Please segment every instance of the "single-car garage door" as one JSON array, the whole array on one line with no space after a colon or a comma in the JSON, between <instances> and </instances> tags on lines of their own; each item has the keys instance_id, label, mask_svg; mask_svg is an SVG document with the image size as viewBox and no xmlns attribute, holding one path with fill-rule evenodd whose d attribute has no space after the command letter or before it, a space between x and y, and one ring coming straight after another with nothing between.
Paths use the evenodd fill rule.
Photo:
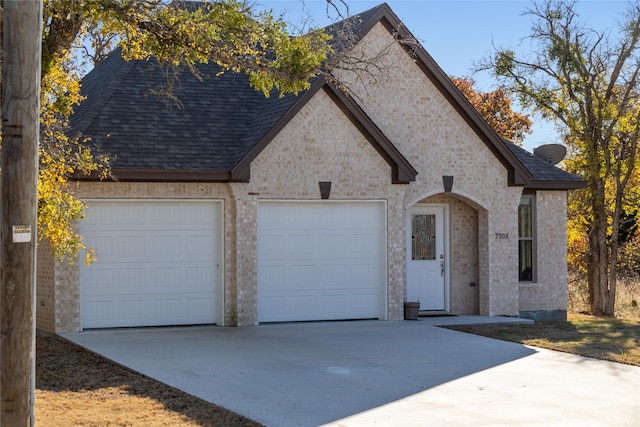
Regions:
<instances>
[{"instance_id":1,"label":"single-car garage door","mask_svg":"<svg viewBox=\"0 0 640 427\"><path fill-rule=\"evenodd\" d=\"M381 296L385 287L385 250L384 225L385 211L383 202L275 202L261 201L258 210L258 282L259 322L318 320L381 318Z\"/></svg>"},{"instance_id":2,"label":"single-car garage door","mask_svg":"<svg viewBox=\"0 0 640 427\"><path fill-rule=\"evenodd\" d=\"M89 266L82 266L80 270L82 328L92 328L217 323L219 307L218 252L219 238L219 203L208 201L176 200L166 201L95 201L88 201L87 218L80 223L80 230L88 247L94 247L97 261Z\"/></svg>"}]
</instances>

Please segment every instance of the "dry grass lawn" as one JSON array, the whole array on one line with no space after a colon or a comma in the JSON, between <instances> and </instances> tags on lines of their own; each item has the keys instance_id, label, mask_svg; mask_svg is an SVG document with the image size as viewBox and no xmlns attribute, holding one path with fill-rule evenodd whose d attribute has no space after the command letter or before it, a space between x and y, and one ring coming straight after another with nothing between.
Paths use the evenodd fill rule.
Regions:
<instances>
[{"instance_id":1,"label":"dry grass lawn","mask_svg":"<svg viewBox=\"0 0 640 427\"><path fill-rule=\"evenodd\" d=\"M514 342L606 360L640 366L640 319L636 318L619 319L613 318L602 318L580 314L569 314L567 322L538 322L534 325L482 325L449 327L451 329Z\"/></svg>"},{"instance_id":2,"label":"dry grass lawn","mask_svg":"<svg viewBox=\"0 0 640 427\"><path fill-rule=\"evenodd\" d=\"M230 411L121 367L57 337L37 337L36 364L36 426L56 427L81 426L208 426L255 427L259 424Z\"/></svg>"}]
</instances>

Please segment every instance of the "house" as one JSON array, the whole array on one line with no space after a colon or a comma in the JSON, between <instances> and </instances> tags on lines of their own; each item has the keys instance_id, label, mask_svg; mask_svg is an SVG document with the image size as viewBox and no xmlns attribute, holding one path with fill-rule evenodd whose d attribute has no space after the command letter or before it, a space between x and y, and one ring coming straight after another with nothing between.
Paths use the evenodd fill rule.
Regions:
<instances>
[{"instance_id":1,"label":"house","mask_svg":"<svg viewBox=\"0 0 640 427\"><path fill-rule=\"evenodd\" d=\"M89 266L57 263L42 246L38 260L37 328L57 332L114 327L196 324L236 326L273 322L348 319L402 320L404 301L419 301L422 312L560 318L567 316L566 191L584 186L584 181L497 137L422 47L401 42L414 39L386 3L354 17L360 41L352 48L366 54L382 53L385 81L369 81L344 71L338 76L351 90L347 94L325 78L318 78L309 90L296 96L266 98L250 88L246 77L229 73L217 77L213 65L201 69L211 77L201 82L184 73L175 92L183 107L171 108L147 92L163 82L163 75L152 62L124 62L116 51L82 80L86 99L72 119L74 130L90 136L101 150L114 156L113 171L119 181L82 180L75 193L88 203L87 218L78 224L87 244L95 248L98 261Z\"/></svg>"}]
</instances>

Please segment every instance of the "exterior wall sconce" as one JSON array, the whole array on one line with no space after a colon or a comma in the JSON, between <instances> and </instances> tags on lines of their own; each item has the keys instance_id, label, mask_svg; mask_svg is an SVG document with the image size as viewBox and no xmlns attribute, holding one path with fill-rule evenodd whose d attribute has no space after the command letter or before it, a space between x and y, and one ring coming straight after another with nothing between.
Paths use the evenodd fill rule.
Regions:
<instances>
[{"instance_id":1,"label":"exterior wall sconce","mask_svg":"<svg viewBox=\"0 0 640 427\"><path fill-rule=\"evenodd\" d=\"M447 192L451 192L453 184L454 176L442 176L444 187L444 191Z\"/></svg>"},{"instance_id":2,"label":"exterior wall sconce","mask_svg":"<svg viewBox=\"0 0 640 427\"><path fill-rule=\"evenodd\" d=\"M332 183L329 181L321 181L320 183L319 181L320 194L322 199L329 199L331 188Z\"/></svg>"}]
</instances>

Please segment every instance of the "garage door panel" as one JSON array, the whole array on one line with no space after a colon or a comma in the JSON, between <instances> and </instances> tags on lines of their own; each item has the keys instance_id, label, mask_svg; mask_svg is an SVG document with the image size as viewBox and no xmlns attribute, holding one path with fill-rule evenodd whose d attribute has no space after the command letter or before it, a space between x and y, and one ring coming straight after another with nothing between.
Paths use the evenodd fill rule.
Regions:
<instances>
[{"instance_id":1,"label":"garage door panel","mask_svg":"<svg viewBox=\"0 0 640 427\"><path fill-rule=\"evenodd\" d=\"M138 226L143 225L149 220L146 216L146 206L142 204L132 205L134 204L120 204L116 206L108 207L107 208L113 220L112 224L118 224L123 227L129 228L133 225Z\"/></svg>"},{"instance_id":2,"label":"garage door panel","mask_svg":"<svg viewBox=\"0 0 640 427\"><path fill-rule=\"evenodd\" d=\"M209 206L205 205L199 206L192 206L188 208L184 214L185 224L188 224L202 226L204 227L211 226L211 210Z\"/></svg>"},{"instance_id":3,"label":"garage door panel","mask_svg":"<svg viewBox=\"0 0 640 427\"><path fill-rule=\"evenodd\" d=\"M273 284L272 290L280 290L284 291L289 290L297 290L306 291L310 289L315 289L318 287L318 283L321 281L320 268L316 265L304 263L298 263L288 266L290 267L284 269L285 273L285 277L282 282Z\"/></svg>"},{"instance_id":4,"label":"garage door panel","mask_svg":"<svg viewBox=\"0 0 640 427\"><path fill-rule=\"evenodd\" d=\"M343 259L352 255L352 246L348 235L340 234L329 234L325 233L320 235L316 244L320 248L326 251L325 257L330 256L335 259Z\"/></svg>"},{"instance_id":5,"label":"garage door panel","mask_svg":"<svg viewBox=\"0 0 640 427\"><path fill-rule=\"evenodd\" d=\"M182 236L178 235L158 235L154 236L149 236L148 239L152 241L151 250L152 258L157 259L157 257L165 257L170 258L181 257L185 250ZM149 243L145 241L145 245Z\"/></svg>"},{"instance_id":6,"label":"garage door panel","mask_svg":"<svg viewBox=\"0 0 640 427\"><path fill-rule=\"evenodd\" d=\"M371 234L352 234L350 237L350 253L352 257L360 259L377 259L379 255L379 237L373 233Z\"/></svg>"},{"instance_id":7,"label":"garage door panel","mask_svg":"<svg viewBox=\"0 0 640 427\"><path fill-rule=\"evenodd\" d=\"M286 277L286 267L281 265L264 265L259 268L258 272L258 276L271 283L281 283L285 281Z\"/></svg>"},{"instance_id":8,"label":"garage door panel","mask_svg":"<svg viewBox=\"0 0 640 427\"><path fill-rule=\"evenodd\" d=\"M109 269L96 269L98 268L85 272L82 279L92 285L86 289L87 290L83 289L83 294L88 291L88 292L101 293L106 292L114 286L113 274L113 270Z\"/></svg>"},{"instance_id":9,"label":"garage door panel","mask_svg":"<svg viewBox=\"0 0 640 427\"><path fill-rule=\"evenodd\" d=\"M102 300L95 300L83 304L83 321L94 322L98 322L111 321L114 317L114 310L115 302L111 300L106 301Z\"/></svg>"},{"instance_id":10,"label":"garage door panel","mask_svg":"<svg viewBox=\"0 0 640 427\"><path fill-rule=\"evenodd\" d=\"M180 280L182 276L182 268L176 267L166 267L162 268L156 268L151 272L154 276L154 285L156 292L165 292L169 291L174 290L176 285ZM185 280L186 284L190 282L190 280Z\"/></svg>"},{"instance_id":11,"label":"garage door panel","mask_svg":"<svg viewBox=\"0 0 640 427\"><path fill-rule=\"evenodd\" d=\"M330 313L335 315L339 315L348 311L350 307L347 300L341 293L340 295L323 295L322 298L323 312Z\"/></svg>"},{"instance_id":12,"label":"garage door panel","mask_svg":"<svg viewBox=\"0 0 640 427\"><path fill-rule=\"evenodd\" d=\"M211 239L209 235L205 236L201 235L188 235L184 238L187 243L185 247L184 254L188 259L192 259L194 257L201 257L211 259L215 252L215 241Z\"/></svg>"},{"instance_id":13,"label":"garage door panel","mask_svg":"<svg viewBox=\"0 0 640 427\"><path fill-rule=\"evenodd\" d=\"M280 254L279 259L314 259L317 255L316 251L317 245L314 241L314 235L310 234L305 234L291 233L284 236L287 250Z\"/></svg>"},{"instance_id":14,"label":"garage door panel","mask_svg":"<svg viewBox=\"0 0 640 427\"><path fill-rule=\"evenodd\" d=\"M176 296L172 298L169 297L156 299L154 305L155 313L155 317L160 320L164 320L170 323L186 315L186 306L185 302L181 297Z\"/></svg>"},{"instance_id":15,"label":"garage door panel","mask_svg":"<svg viewBox=\"0 0 640 427\"><path fill-rule=\"evenodd\" d=\"M282 254L286 251L286 237L283 233L271 234L264 233L261 237L262 244L258 248L258 258L264 261L278 259L282 258Z\"/></svg>"},{"instance_id":16,"label":"garage door panel","mask_svg":"<svg viewBox=\"0 0 640 427\"><path fill-rule=\"evenodd\" d=\"M98 260L90 267L81 267L82 321L84 328L131 326L151 326L181 324L216 323L218 307L217 248L220 233L217 227L219 204L213 202L181 201L90 201L86 221L81 222L81 232L88 246L94 247Z\"/></svg>"},{"instance_id":17,"label":"garage door panel","mask_svg":"<svg viewBox=\"0 0 640 427\"><path fill-rule=\"evenodd\" d=\"M287 297L280 295L273 295L265 294L261 296L259 303L259 307L260 315L265 317L263 319L276 319L284 313L286 313L288 305L287 302ZM264 321L271 321L269 320L261 320Z\"/></svg>"},{"instance_id":18,"label":"garage door panel","mask_svg":"<svg viewBox=\"0 0 640 427\"><path fill-rule=\"evenodd\" d=\"M114 217L112 207L104 205L98 209L87 209L85 218L83 221L83 227L91 228L100 227L104 230L114 223Z\"/></svg>"},{"instance_id":19,"label":"garage door panel","mask_svg":"<svg viewBox=\"0 0 640 427\"><path fill-rule=\"evenodd\" d=\"M97 233L93 233L92 241L96 256L100 256L101 259L107 259L114 255L114 239L112 235L104 235ZM86 236L85 239L86 242Z\"/></svg>"},{"instance_id":20,"label":"garage door panel","mask_svg":"<svg viewBox=\"0 0 640 427\"><path fill-rule=\"evenodd\" d=\"M131 258L144 258L147 253L146 251L147 247L145 235L129 235L127 236L122 236L117 238L117 251L114 255L120 258L122 257Z\"/></svg>"},{"instance_id":21,"label":"garage door panel","mask_svg":"<svg viewBox=\"0 0 640 427\"><path fill-rule=\"evenodd\" d=\"M356 293L351 295L350 301L352 310L357 313L361 313L364 315L370 313L370 309L371 305L377 301L377 296L371 293L367 293L359 294Z\"/></svg>"},{"instance_id":22,"label":"garage door panel","mask_svg":"<svg viewBox=\"0 0 640 427\"><path fill-rule=\"evenodd\" d=\"M216 302L213 298L208 297L207 293L202 293L199 297L197 296L185 299L187 310L190 316L196 319L200 319L204 322L208 321L210 316L211 308Z\"/></svg>"},{"instance_id":23,"label":"garage door panel","mask_svg":"<svg viewBox=\"0 0 640 427\"><path fill-rule=\"evenodd\" d=\"M262 296L259 307L262 322L274 322L283 321L283 317L290 321L331 320L336 320L350 318L375 318L379 317L378 296L372 293L347 295L343 293L309 294L302 291L293 291L287 296ZM345 313L349 313L350 317L345 317Z\"/></svg>"},{"instance_id":24,"label":"garage door panel","mask_svg":"<svg viewBox=\"0 0 640 427\"><path fill-rule=\"evenodd\" d=\"M261 202L259 206L258 223L258 273L259 321L324 320L359 318L379 318L383 283L384 259L382 230L383 204L375 202L367 203ZM301 310L299 304L306 304Z\"/></svg>"},{"instance_id":25,"label":"garage door panel","mask_svg":"<svg viewBox=\"0 0 640 427\"><path fill-rule=\"evenodd\" d=\"M139 322L144 320L146 316L146 301L143 299L118 299L117 304L118 310L117 317L111 320L118 320L121 322L119 326L123 326L132 323L132 321Z\"/></svg>"},{"instance_id":26,"label":"garage door panel","mask_svg":"<svg viewBox=\"0 0 640 427\"><path fill-rule=\"evenodd\" d=\"M182 281L184 284L183 289L195 292L207 290L210 286L210 279L215 273L214 269L208 266L193 266L191 267L187 266L182 269Z\"/></svg>"},{"instance_id":27,"label":"garage door panel","mask_svg":"<svg viewBox=\"0 0 640 427\"><path fill-rule=\"evenodd\" d=\"M371 288L371 284L379 280L377 273L377 266L374 264L352 264L350 269L351 274L350 278L355 287L362 288Z\"/></svg>"},{"instance_id":28,"label":"garage door panel","mask_svg":"<svg viewBox=\"0 0 640 427\"><path fill-rule=\"evenodd\" d=\"M324 265L322 268L322 282L321 286L328 289L341 289L345 284L345 279L349 277L350 266L346 264L336 264L332 265Z\"/></svg>"},{"instance_id":29,"label":"garage door panel","mask_svg":"<svg viewBox=\"0 0 640 427\"><path fill-rule=\"evenodd\" d=\"M128 268L118 268L112 267L117 273L117 280L114 285L118 288L115 291L122 294L139 293L148 287L145 277L147 270L144 268L138 268L134 267Z\"/></svg>"},{"instance_id":30,"label":"garage door panel","mask_svg":"<svg viewBox=\"0 0 640 427\"><path fill-rule=\"evenodd\" d=\"M152 217L153 224L157 224L165 226L170 226L181 225L186 222L186 217L182 211L182 206L176 205L166 205L161 209L157 210L153 210L151 215Z\"/></svg>"}]
</instances>

